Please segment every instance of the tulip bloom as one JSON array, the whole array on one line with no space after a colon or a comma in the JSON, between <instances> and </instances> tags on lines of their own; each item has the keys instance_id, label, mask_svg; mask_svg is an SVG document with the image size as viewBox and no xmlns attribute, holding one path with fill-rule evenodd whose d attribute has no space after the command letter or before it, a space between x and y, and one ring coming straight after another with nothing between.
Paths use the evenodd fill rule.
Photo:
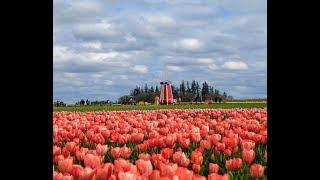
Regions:
<instances>
[{"instance_id":1,"label":"tulip bloom","mask_svg":"<svg viewBox=\"0 0 320 180\"><path fill-rule=\"evenodd\" d=\"M90 167L94 169L95 168L101 165L102 159L101 161L101 157L93 155L94 154L87 154L84 158L84 163L85 167Z\"/></svg>"},{"instance_id":2,"label":"tulip bloom","mask_svg":"<svg viewBox=\"0 0 320 180\"><path fill-rule=\"evenodd\" d=\"M251 164L253 161L255 157L255 152L252 150L243 150L242 155L242 157L243 161L249 164Z\"/></svg>"},{"instance_id":3,"label":"tulip bloom","mask_svg":"<svg viewBox=\"0 0 320 180\"><path fill-rule=\"evenodd\" d=\"M251 165L250 169L250 173L252 177L257 178L259 178L263 176L264 174L264 167L262 165L258 164L255 164Z\"/></svg>"},{"instance_id":4,"label":"tulip bloom","mask_svg":"<svg viewBox=\"0 0 320 180\"><path fill-rule=\"evenodd\" d=\"M197 164L193 164L192 167L192 169L195 173L199 173L201 168L201 165Z\"/></svg>"},{"instance_id":5,"label":"tulip bloom","mask_svg":"<svg viewBox=\"0 0 320 180\"><path fill-rule=\"evenodd\" d=\"M153 168L150 160L146 161L141 159L139 159L136 161L136 165L138 170L141 175L150 175L152 172Z\"/></svg>"},{"instance_id":6,"label":"tulip bloom","mask_svg":"<svg viewBox=\"0 0 320 180\"><path fill-rule=\"evenodd\" d=\"M217 164L209 163L209 172L212 173L218 173L219 169L219 165Z\"/></svg>"},{"instance_id":7,"label":"tulip bloom","mask_svg":"<svg viewBox=\"0 0 320 180\"><path fill-rule=\"evenodd\" d=\"M99 144L96 146L96 151L98 155L102 156L106 154L108 150L108 146L107 145L103 145Z\"/></svg>"},{"instance_id":8,"label":"tulip bloom","mask_svg":"<svg viewBox=\"0 0 320 180\"><path fill-rule=\"evenodd\" d=\"M196 151L192 151L191 155L191 159L192 163L196 164L201 165L203 161L203 157L201 153L202 152Z\"/></svg>"},{"instance_id":9,"label":"tulip bloom","mask_svg":"<svg viewBox=\"0 0 320 180\"><path fill-rule=\"evenodd\" d=\"M103 166L101 166L96 169L95 178L95 180L104 180L109 178L112 174L113 169L113 165L111 163L107 163Z\"/></svg>"},{"instance_id":10,"label":"tulip bloom","mask_svg":"<svg viewBox=\"0 0 320 180\"><path fill-rule=\"evenodd\" d=\"M161 154L165 159L169 159L173 154L173 149L165 148L161 150Z\"/></svg>"},{"instance_id":11,"label":"tulip bloom","mask_svg":"<svg viewBox=\"0 0 320 180\"><path fill-rule=\"evenodd\" d=\"M216 173L212 173L208 175L208 180L229 180L229 178L228 174L220 175Z\"/></svg>"},{"instance_id":12,"label":"tulip bloom","mask_svg":"<svg viewBox=\"0 0 320 180\"><path fill-rule=\"evenodd\" d=\"M232 158L234 159L227 160L225 164L225 167L229 170L237 170L241 169L243 164L242 163L242 159L240 158Z\"/></svg>"},{"instance_id":13,"label":"tulip bloom","mask_svg":"<svg viewBox=\"0 0 320 180\"><path fill-rule=\"evenodd\" d=\"M72 158L68 158L66 159L60 160L58 163L59 170L63 173L70 173L72 172L73 160Z\"/></svg>"},{"instance_id":14,"label":"tulip bloom","mask_svg":"<svg viewBox=\"0 0 320 180\"><path fill-rule=\"evenodd\" d=\"M111 148L111 155L112 155L114 159L116 159L120 158L121 154L121 148L117 147L113 148Z\"/></svg>"},{"instance_id":15,"label":"tulip bloom","mask_svg":"<svg viewBox=\"0 0 320 180\"><path fill-rule=\"evenodd\" d=\"M121 157L127 159L125 158L129 158L129 156L130 156L132 152L131 149L125 146L123 147L122 147L120 151Z\"/></svg>"}]
</instances>

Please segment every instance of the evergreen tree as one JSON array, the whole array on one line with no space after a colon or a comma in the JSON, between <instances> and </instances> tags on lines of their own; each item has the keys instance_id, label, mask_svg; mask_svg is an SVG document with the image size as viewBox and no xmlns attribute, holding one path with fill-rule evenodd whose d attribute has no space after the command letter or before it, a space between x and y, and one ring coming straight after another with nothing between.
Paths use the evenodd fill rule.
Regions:
<instances>
[{"instance_id":1,"label":"evergreen tree","mask_svg":"<svg viewBox=\"0 0 320 180\"><path fill-rule=\"evenodd\" d=\"M156 85L155 92L155 93L159 93L160 92L159 89L158 85Z\"/></svg>"},{"instance_id":2,"label":"evergreen tree","mask_svg":"<svg viewBox=\"0 0 320 180\"><path fill-rule=\"evenodd\" d=\"M150 93L154 93L154 89L152 85L151 88L149 90Z\"/></svg>"},{"instance_id":3,"label":"evergreen tree","mask_svg":"<svg viewBox=\"0 0 320 180\"><path fill-rule=\"evenodd\" d=\"M180 86L180 91L183 97L185 94L186 90L185 85L183 79L182 82Z\"/></svg>"},{"instance_id":4,"label":"evergreen tree","mask_svg":"<svg viewBox=\"0 0 320 180\"><path fill-rule=\"evenodd\" d=\"M146 94L148 92L148 88L147 84L145 84L144 91Z\"/></svg>"},{"instance_id":5,"label":"evergreen tree","mask_svg":"<svg viewBox=\"0 0 320 180\"><path fill-rule=\"evenodd\" d=\"M196 94L197 90L196 89L196 83L194 79L191 84L191 92L194 94Z\"/></svg>"},{"instance_id":6,"label":"evergreen tree","mask_svg":"<svg viewBox=\"0 0 320 180\"><path fill-rule=\"evenodd\" d=\"M210 87L210 93L213 94L214 94L214 89L211 85Z\"/></svg>"},{"instance_id":7,"label":"evergreen tree","mask_svg":"<svg viewBox=\"0 0 320 180\"><path fill-rule=\"evenodd\" d=\"M196 82L196 94L199 94L200 88L199 84L200 83Z\"/></svg>"},{"instance_id":8,"label":"evergreen tree","mask_svg":"<svg viewBox=\"0 0 320 180\"><path fill-rule=\"evenodd\" d=\"M189 85L189 82L187 80L187 90L186 90L189 94L191 91L191 89Z\"/></svg>"},{"instance_id":9,"label":"evergreen tree","mask_svg":"<svg viewBox=\"0 0 320 180\"><path fill-rule=\"evenodd\" d=\"M226 99L227 99L227 93L225 92L223 92L223 98Z\"/></svg>"}]
</instances>

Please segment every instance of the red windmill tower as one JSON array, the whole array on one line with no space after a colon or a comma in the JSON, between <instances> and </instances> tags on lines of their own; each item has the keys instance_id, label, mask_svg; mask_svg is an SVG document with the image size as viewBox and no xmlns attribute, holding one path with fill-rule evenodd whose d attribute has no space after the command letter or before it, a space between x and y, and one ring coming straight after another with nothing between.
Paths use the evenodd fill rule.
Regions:
<instances>
[{"instance_id":1,"label":"red windmill tower","mask_svg":"<svg viewBox=\"0 0 320 180\"><path fill-rule=\"evenodd\" d=\"M171 82L167 80L160 82L161 86L160 95L160 104L172 104L174 102L173 97ZM165 64L164 71L163 75L164 77L162 78L166 79L166 66Z\"/></svg>"}]
</instances>

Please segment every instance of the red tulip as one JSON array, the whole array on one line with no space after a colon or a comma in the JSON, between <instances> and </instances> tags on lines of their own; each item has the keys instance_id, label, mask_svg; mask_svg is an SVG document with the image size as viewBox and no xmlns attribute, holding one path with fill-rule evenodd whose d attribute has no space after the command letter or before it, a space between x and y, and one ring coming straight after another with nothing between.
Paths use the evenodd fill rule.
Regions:
<instances>
[{"instance_id":1,"label":"red tulip","mask_svg":"<svg viewBox=\"0 0 320 180\"><path fill-rule=\"evenodd\" d=\"M242 168L242 159L238 158L232 158L234 159L227 160L225 164L225 167L229 170L238 170Z\"/></svg>"},{"instance_id":2,"label":"red tulip","mask_svg":"<svg viewBox=\"0 0 320 180\"><path fill-rule=\"evenodd\" d=\"M254 149L255 145L255 142L254 141L246 140L247 141L243 141L241 145L242 150L249 150Z\"/></svg>"},{"instance_id":3,"label":"red tulip","mask_svg":"<svg viewBox=\"0 0 320 180\"><path fill-rule=\"evenodd\" d=\"M96 146L96 151L98 155L102 156L106 154L108 150L108 146L107 145L103 145L99 144Z\"/></svg>"},{"instance_id":4,"label":"red tulip","mask_svg":"<svg viewBox=\"0 0 320 180\"><path fill-rule=\"evenodd\" d=\"M121 154L121 148L117 147L113 148L111 148L111 155L112 155L114 159L116 159L120 158Z\"/></svg>"},{"instance_id":5,"label":"red tulip","mask_svg":"<svg viewBox=\"0 0 320 180\"><path fill-rule=\"evenodd\" d=\"M136 180L137 176L138 175L128 172L119 172L118 176L118 180Z\"/></svg>"},{"instance_id":6,"label":"red tulip","mask_svg":"<svg viewBox=\"0 0 320 180\"><path fill-rule=\"evenodd\" d=\"M209 163L209 172L212 173L218 173L219 169L219 165L217 164Z\"/></svg>"},{"instance_id":7,"label":"red tulip","mask_svg":"<svg viewBox=\"0 0 320 180\"><path fill-rule=\"evenodd\" d=\"M174 162L183 167L187 167L189 165L190 161L186 156L184 152L178 151L174 153L173 156L173 162Z\"/></svg>"},{"instance_id":8,"label":"red tulip","mask_svg":"<svg viewBox=\"0 0 320 180\"><path fill-rule=\"evenodd\" d=\"M189 147L190 143L190 139L186 138L181 138L179 141L180 146L185 149Z\"/></svg>"},{"instance_id":9,"label":"red tulip","mask_svg":"<svg viewBox=\"0 0 320 180\"><path fill-rule=\"evenodd\" d=\"M139 158L136 162L136 165L138 170L141 175L150 175L152 172L153 168L151 162L149 160L147 161L140 159Z\"/></svg>"},{"instance_id":10,"label":"red tulip","mask_svg":"<svg viewBox=\"0 0 320 180\"><path fill-rule=\"evenodd\" d=\"M225 147L225 144L223 143L218 142L215 148L216 151L220 152L224 151Z\"/></svg>"},{"instance_id":11,"label":"red tulip","mask_svg":"<svg viewBox=\"0 0 320 180\"><path fill-rule=\"evenodd\" d=\"M84 148L82 147L81 149L76 151L76 158L79 160L83 160L88 151L88 148Z\"/></svg>"},{"instance_id":12,"label":"red tulip","mask_svg":"<svg viewBox=\"0 0 320 180\"><path fill-rule=\"evenodd\" d=\"M86 167L80 171L79 176L79 180L92 180L92 179L94 175L94 169L93 171L90 167Z\"/></svg>"},{"instance_id":13,"label":"red tulip","mask_svg":"<svg viewBox=\"0 0 320 180\"><path fill-rule=\"evenodd\" d=\"M255 178L259 178L263 176L264 174L264 167L260 164L253 164L252 166L251 164L250 171L251 176Z\"/></svg>"},{"instance_id":14,"label":"red tulip","mask_svg":"<svg viewBox=\"0 0 320 180\"><path fill-rule=\"evenodd\" d=\"M115 174L117 174L122 171L125 172L126 172L130 171L131 167L131 164L127 161L123 159L120 158L120 159L115 160L114 163L114 170Z\"/></svg>"},{"instance_id":15,"label":"red tulip","mask_svg":"<svg viewBox=\"0 0 320 180\"><path fill-rule=\"evenodd\" d=\"M130 156L132 152L131 149L125 146L123 147L122 147L120 151L121 157L127 159L125 158L129 158L129 156Z\"/></svg>"},{"instance_id":16,"label":"red tulip","mask_svg":"<svg viewBox=\"0 0 320 180\"><path fill-rule=\"evenodd\" d=\"M249 164L251 164L253 161L255 157L255 152L252 150L243 150L242 155L242 157L243 161Z\"/></svg>"},{"instance_id":17,"label":"red tulip","mask_svg":"<svg viewBox=\"0 0 320 180\"><path fill-rule=\"evenodd\" d=\"M225 148L224 153L226 156L231 156L232 153L230 149L226 149Z\"/></svg>"},{"instance_id":18,"label":"red tulip","mask_svg":"<svg viewBox=\"0 0 320 180\"><path fill-rule=\"evenodd\" d=\"M169 159L173 154L173 149L165 148L161 150L161 154L165 159Z\"/></svg>"},{"instance_id":19,"label":"red tulip","mask_svg":"<svg viewBox=\"0 0 320 180\"><path fill-rule=\"evenodd\" d=\"M61 160L65 159L63 155L56 155L58 156L54 156L54 163L57 163Z\"/></svg>"},{"instance_id":20,"label":"red tulip","mask_svg":"<svg viewBox=\"0 0 320 180\"><path fill-rule=\"evenodd\" d=\"M144 138L144 134L140 133L132 133L131 136L131 141L132 141L136 143L141 143L142 142Z\"/></svg>"},{"instance_id":21,"label":"red tulip","mask_svg":"<svg viewBox=\"0 0 320 180\"><path fill-rule=\"evenodd\" d=\"M228 174L220 175L216 173L212 173L208 175L208 180L229 180L229 178Z\"/></svg>"},{"instance_id":22,"label":"red tulip","mask_svg":"<svg viewBox=\"0 0 320 180\"><path fill-rule=\"evenodd\" d=\"M192 178L192 180L206 180L206 177L198 175L194 175Z\"/></svg>"},{"instance_id":23,"label":"red tulip","mask_svg":"<svg viewBox=\"0 0 320 180\"><path fill-rule=\"evenodd\" d=\"M61 148L55 145L54 144L53 151L53 156L60 155L61 153Z\"/></svg>"},{"instance_id":24,"label":"red tulip","mask_svg":"<svg viewBox=\"0 0 320 180\"><path fill-rule=\"evenodd\" d=\"M94 169L95 168L101 165L101 157L93 155L94 154L87 154L84 158L84 163L85 167L90 167Z\"/></svg>"},{"instance_id":25,"label":"red tulip","mask_svg":"<svg viewBox=\"0 0 320 180\"><path fill-rule=\"evenodd\" d=\"M162 176L171 177L175 176L174 175L174 173L178 166L176 165L178 164L169 165L171 164L165 164L161 162L159 164L160 175Z\"/></svg>"},{"instance_id":26,"label":"red tulip","mask_svg":"<svg viewBox=\"0 0 320 180\"><path fill-rule=\"evenodd\" d=\"M153 170L149 177L149 180L160 180L160 171L158 170Z\"/></svg>"},{"instance_id":27,"label":"red tulip","mask_svg":"<svg viewBox=\"0 0 320 180\"><path fill-rule=\"evenodd\" d=\"M65 158L67 159L60 160L58 163L59 170L63 173L70 173L72 172L73 160L72 158Z\"/></svg>"},{"instance_id":28,"label":"red tulip","mask_svg":"<svg viewBox=\"0 0 320 180\"><path fill-rule=\"evenodd\" d=\"M201 136L200 133L191 133L190 137L193 142L199 142L201 140Z\"/></svg>"},{"instance_id":29,"label":"red tulip","mask_svg":"<svg viewBox=\"0 0 320 180\"><path fill-rule=\"evenodd\" d=\"M199 173L201 168L201 165L197 164L193 164L192 167L192 169L195 173Z\"/></svg>"},{"instance_id":30,"label":"red tulip","mask_svg":"<svg viewBox=\"0 0 320 180\"><path fill-rule=\"evenodd\" d=\"M99 167L96 169L95 180L104 180L108 179L111 175L113 170L113 165L111 163L107 163L103 166Z\"/></svg>"},{"instance_id":31,"label":"red tulip","mask_svg":"<svg viewBox=\"0 0 320 180\"><path fill-rule=\"evenodd\" d=\"M201 140L200 142L200 146L206 149L210 149L211 147L211 142L207 140Z\"/></svg>"},{"instance_id":32,"label":"red tulip","mask_svg":"<svg viewBox=\"0 0 320 180\"><path fill-rule=\"evenodd\" d=\"M164 142L167 148L168 147L172 147L174 145L175 141L173 137L171 136L173 135L167 135L165 139L164 138Z\"/></svg>"},{"instance_id":33,"label":"red tulip","mask_svg":"<svg viewBox=\"0 0 320 180\"><path fill-rule=\"evenodd\" d=\"M203 157L201 153L202 152L196 151L192 151L191 155L191 159L192 163L196 164L201 165L203 161Z\"/></svg>"},{"instance_id":34,"label":"red tulip","mask_svg":"<svg viewBox=\"0 0 320 180\"><path fill-rule=\"evenodd\" d=\"M175 172L175 173L178 177L179 179L184 180L192 180L192 178L194 175L193 176L193 171L188 170L187 168L179 167L178 167L176 171Z\"/></svg>"},{"instance_id":35,"label":"red tulip","mask_svg":"<svg viewBox=\"0 0 320 180\"><path fill-rule=\"evenodd\" d=\"M139 154L138 158L141 159L142 159L146 161L150 160L151 158L152 157L148 154L142 153L143 154Z\"/></svg>"}]
</instances>

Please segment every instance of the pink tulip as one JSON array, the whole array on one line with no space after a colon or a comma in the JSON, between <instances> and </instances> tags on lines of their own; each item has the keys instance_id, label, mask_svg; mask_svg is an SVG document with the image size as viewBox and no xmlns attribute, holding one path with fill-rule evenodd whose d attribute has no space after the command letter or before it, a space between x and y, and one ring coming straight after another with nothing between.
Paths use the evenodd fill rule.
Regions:
<instances>
[{"instance_id":1,"label":"pink tulip","mask_svg":"<svg viewBox=\"0 0 320 180\"><path fill-rule=\"evenodd\" d=\"M257 178L259 178L263 176L264 174L264 167L262 165L258 164L255 164L251 165L250 169L250 173L252 177Z\"/></svg>"},{"instance_id":2,"label":"pink tulip","mask_svg":"<svg viewBox=\"0 0 320 180\"><path fill-rule=\"evenodd\" d=\"M72 172L73 160L72 158L65 158L67 159L60 160L58 163L59 170L63 173L70 173Z\"/></svg>"},{"instance_id":3,"label":"pink tulip","mask_svg":"<svg viewBox=\"0 0 320 180\"><path fill-rule=\"evenodd\" d=\"M121 148L117 147L113 148L111 148L111 155L112 155L114 159L116 159L120 158L121 154Z\"/></svg>"},{"instance_id":4,"label":"pink tulip","mask_svg":"<svg viewBox=\"0 0 320 180\"><path fill-rule=\"evenodd\" d=\"M150 160L146 161L141 159L139 159L136 161L136 165L138 170L141 175L150 175L152 172L153 168Z\"/></svg>"},{"instance_id":5,"label":"pink tulip","mask_svg":"<svg viewBox=\"0 0 320 180\"><path fill-rule=\"evenodd\" d=\"M217 164L209 163L209 172L212 173L218 173L219 169L219 165Z\"/></svg>"},{"instance_id":6,"label":"pink tulip","mask_svg":"<svg viewBox=\"0 0 320 180\"><path fill-rule=\"evenodd\" d=\"M101 157L93 155L94 154L87 154L84 158L84 163L85 167L90 167L94 169L95 168L100 166L102 162Z\"/></svg>"},{"instance_id":7,"label":"pink tulip","mask_svg":"<svg viewBox=\"0 0 320 180\"><path fill-rule=\"evenodd\" d=\"M125 158L129 158L129 156L130 156L132 152L131 149L125 146L120 149L120 153L121 157L127 159Z\"/></svg>"},{"instance_id":8,"label":"pink tulip","mask_svg":"<svg viewBox=\"0 0 320 180\"><path fill-rule=\"evenodd\" d=\"M255 157L255 152L252 150L243 150L242 155L242 157L243 161L249 164L251 164L253 161Z\"/></svg>"}]
</instances>

